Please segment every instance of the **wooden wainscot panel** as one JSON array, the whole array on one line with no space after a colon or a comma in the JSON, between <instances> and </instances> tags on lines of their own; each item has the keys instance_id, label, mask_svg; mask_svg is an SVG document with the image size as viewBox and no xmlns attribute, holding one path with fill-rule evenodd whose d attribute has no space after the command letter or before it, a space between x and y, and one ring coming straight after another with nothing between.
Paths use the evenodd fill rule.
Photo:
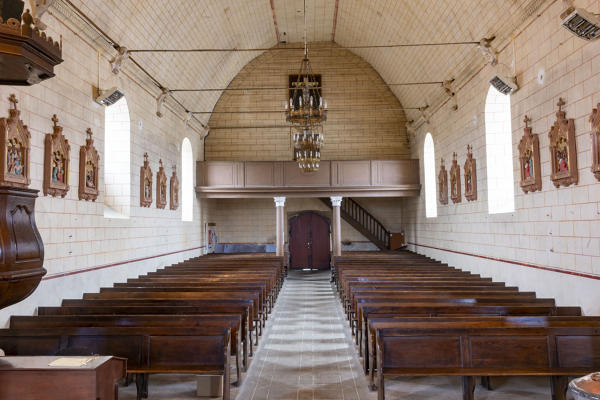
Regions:
<instances>
[{"instance_id":1,"label":"wooden wainscot panel","mask_svg":"<svg viewBox=\"0 0 600 400\"><path fill-rule=\"evenodd\" d=\"M214 162L204 162L204 186L227 187L238 187L243 186L244 170L244 163L239 162L219 161Z\"/></svg>"},{"instance_id":2,"label":"wooden wainscot panel","mask_svg":"<svg viewBox=\"0 0 600 400\"><path fill-rule=\"evenodd\" d=\"M371 162L372 185L377 186L389 186L413 184L419 184L419 159L409 159L407 160L375 160Z\"/></svg>"},{"instance_id":3,"label":"wooden wainscot panel","mask_svg":"<svg viewBox=\"0 0 600 400\"><path fill-rule=\"evenodd\" d=\"M597 180L600 180L600 103L598 103L597 108L594 108L592 113L590 117L591 129L591 141L592 163L591 170Z\"/></svg>"},{"instance_id":4,"label":"wooden wainscot panel","mask_svg":"<svg viewBox=\"0 0 600 400\"><path fill-rule=\"evenodd\" d=\"M559 108L556 114L557 119L551 128L549 134L550 143L549 147L550 153L551 174L550 177L556 187L565 186L569 186L574 183L577 184L578 178L577 156L575 134L574 120L565 118L565 113L561 108L566 104L561 97L557 104Z\"/></svg>"},{"instance_id":5,"label":"wooden wainscot panel","mask_svg":"<svg viewBox=\"0 0 600 400\"><path fill-rule=\"evenodd\" d=\"M600 368L600 359L590 356L595 353L594 350L600 348L600 336L594 336L594 337L573 335L571 336L560 336L556 337L558 358L558 363L560 367L570 368L585 367L590 368L590 370L596 370Z\"/></svg>"},{"instance_id":6,"label":"wooden wainscot panel","mask_svg":"<svg viewBox=\"0 0 600 400\"><path fill-rule=\"evenodd\" d=\"M87 134L86 145L80 147L79 195L80 200L96 201L99 191L99 181L99 154L93 145L92 132L89 127L86 132Z\"/></svg>"},{"instance_id":7,"label":"wooden wainscot panel","mask_svg":"<svg viewBox=\"0 0 600 400\"><path fill-rule=\"evenodd\" d=\"M529 337L525 336L503 337L485 336L483 337L473 336L469 338L470 345L471 361L470 367L477 368L503 368L507 363L516 369L539 368L549 368L548 349L548 341L547 337Z\"/></svg>"},{"instance_id":8,"label":"wooden wainscot panel","mask_svg":"<svg viewBox=\"0 0 600 400\"><path fill-rule=\"evenodd\" d=\"M521 181L520 185L524 193L537 191L542 189L541 170L539 147L539 139L537 134L532 134L532 128L528 125L531 120L528 116L525 116L524 121L525 125L524 134L519 143L518 150L519 150L520 170Z\"/></svg>"},{"instance_id":9,"label":"wooden wainscot panel","mask_svg":"<svg viewBox=\"0 0 600 400\"><path fill-rule=\"evenodd\" d=\"M347 187L358 186L371 186L371 160L362 160L360 161L331 161L332 186L343 186Z\"/></svg>"},{"instance_id":10,"label":"wooden wainscot panel","mask_svg":"<svg viewBox=\"0 0 600 400\"><path fill-rule=\"evenodd\" d=\"M52 118L53 124L53 133L45 135L44 170L43 189L44 195L65 197L69 189L69 184L70 146L67 140L62 133L63 128L58 125L58 119L55 113Z\"/></svg>"},{"instance_id":11,"label":"wooden wainscot panel","mask_svg":"<svg viewBox=\"0 0 600 400\"><path fill-rule=\"evenodd\" d=\"M468 144L467 149L467 158L464 165L465 192L465 197L468 201L472 201L477 200L477 185L476 164L476 160L472 156L472 146Z\"/></svg>"},{"instance_id":12,"label":"wooden wainscot panel","mask_svg":"<svg viewBox=\"0 0 600 400\"><path fill-rule=\"evenodd\" d=\"M439 198L440 204L444 205L448 205L448 174L445 168L445 163L443 157L441 159L440 171L438 175L438 182Z\"/></svg>"},{"instance_id":13,"label":"wooden wainscot panel","mask_svg":"<svg viewBox=\"0 0 600 400\"><path fill-rule=\"evenodd\" d=\"M331 178L330 180L331 165L331 161L321 161L320 167L317 171L309 173L303 172L298 166L296 162L291 161L284 163L284 186L289 187L295 186L296 187L326 187L330 186Z\"/></svg>"},{"instance_id":14,"label":"wooden wainscot panel","mask_svg":"<svg viewBox=\"0 0 600 400\"><path fill-rule=\"evenodd\" d=\"M244 175L245 175L244 184L245 187L271 187L276 186L275 179L275 162L245 162Z\"/></svg>"},{"instance_id":15,"label":"wooden wainscot panel","mask_svg":"<svg viewBox=\"0 0 600 400\"><path fill-rule=\"evenodd\" d=\"M460 168L457 162L457 153L454 151L453 156L452 165L450 171L450 195L453 203L460 203L462 199L461 194L461 185L460 172Z\"/></svg>"}]
</instances>

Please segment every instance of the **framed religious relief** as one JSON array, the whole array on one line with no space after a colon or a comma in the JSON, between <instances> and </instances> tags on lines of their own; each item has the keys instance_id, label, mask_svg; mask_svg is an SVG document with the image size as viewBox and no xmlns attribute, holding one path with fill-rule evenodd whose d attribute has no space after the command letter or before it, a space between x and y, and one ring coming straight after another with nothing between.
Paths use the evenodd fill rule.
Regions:
<instances>
[{"instance_id":1,"label":"framed religious relief","mask_svg":"<svg viewBox=\"0 0 600 400\"><path fill-rule=\"evenodd\" d=\"M472 146L467 144L467 158L464 165L465 194L466 201L472 201L477 200L477 185L476 164L476 160L472 156Z\"/></svg>"},{"instance_id":2,"label":"framed religious relief","mask_svg":"<svg viewBox=\"0 0 600 400\"><path fill-rule=\"evenodd\" d=\"M578 175L576 146L574 120L565 118L565 112L561 109L565 104L564 100L560 98L557 104L559 108L556 114L557 119L551 128L549 134L549 142L551 173L550 177L555 187L568 186L578 182Z\"/></svg>"},{"instance_id":3,"label":"framed religious relief","mask_svg":"<svg viewBox=\"0 0 600 400\"><path fill-rule=\"evenodd\" d=\"M520 185L524 193L537 191L542 189L541 170L539 148L539 139L537 134L532 134L532 129L528 125L531 120L529 117L525 116L524 123L525 123L524 134L520 141L518 146L520 166L520 177L521 175Z\"/></svg>"},{"instance_id":4,"label":"framed religious relief","mask_svg":"<svg viewBox=\"0 0 600 400\"><path fill-rule=\"evenodd\" d=\"M0 143L2 150L0 154L0 185L5 186L27 188L30 183L30 169L29 165L30 157L30 142L31 136L27 128L19 118L20 112L17 107L18 100L14 94L10 94L9 99L12 106L9 110L9 114L8 118L0 118Z\"/></svg>"},{"instance_id":5,"label":"framed religious relief","mask_svg":"<svg viewBox=\"0 0 600 400\"><path fill-rule=\"evenodd\" d=\"M440 171L438 175L438 182L439 198L440 204L444 205L448 205L448 174L444 164L444 160L442 157L441 162Z\"/></svg>"},{"instance_id":6,"label":"framed religious relief","mask_svg":"<svg viewBox=\"0 0 600 400\"><path fill-rule=\"evenodd\" d=\"M144 155L144 163L140 170L140 207L150 207L152 203L152 172L149 166L148 155L146 152Z\"/></svg>"},{"instance_id":7,"label":"framed religious relief","mask_svg":"<svg viewBox=\"0 0 600 400\"><path fill-rule=\"evenodd\" d=\"M70 153L70 146L67 140L62 133L63 128L58 125L58 119L55 113L52 118L53 124L53 133L45 135L44 166L43 189L44 195L49 195L57 197L65 197L69 189L68 177L69 175Z\"/></svg>"},{"instance_id":8,"label":"framed religious relief","mask_svg":"<svg viewBox=\"0 0 600 400\"><path fill-rule=\"evenodd\" d=\"M99 172L99 154L93 145L92 132L89 127L86 132L87 134L86 145L80 147L80 160L79 183L79 199L94 201L96 200L99 192Z\"/></svg>"},{"instance_id":9,"label":"framed religious relief","mask_svg":"<svg viewBox=\"0 0 600 400\"><path fill-rule=\"evenodd\" d=\"M593 109L592 115L590 116L591 130L591 141L592 163L591 170L597 180L600 180L600 102L597 107Z\"/></svg>"},{"instance_id":10,"label":"framed religious relief","mask_svg":"<svg viewBox=\"0 0 600 400\"><path fill-rule=\"evenodd\" d=\"M167 201L167 178L164 169L163 164L161 158L159 161L159 169L157 173L156 194L156 206L160 209L164 209L166 205Z\"/></svg>"},{"instance_id":11,"label":"framed religious relief","mask_svg":"<svg viewBox=\"0 0 600 400\"><path fill-rule=\"evenodd\" d=\"M454 151L453 156L452 165L450 171L450 196L454 204L459 203L462 201L461 195L461 185L460 172L460 168L457 162L457 155Z\"/></svg>"},{"instance_id":12,"label":"framed religious relief","mask_svg":"<svg viewBox=\"0 0 600 400\"><path fill-rule=\"evenodd\" d=\"M176 165L173 165L173 170L172 175L170 179L170 210L177 210L179 206L179 182L176 171Z\"/></svg>"}]
</instances>

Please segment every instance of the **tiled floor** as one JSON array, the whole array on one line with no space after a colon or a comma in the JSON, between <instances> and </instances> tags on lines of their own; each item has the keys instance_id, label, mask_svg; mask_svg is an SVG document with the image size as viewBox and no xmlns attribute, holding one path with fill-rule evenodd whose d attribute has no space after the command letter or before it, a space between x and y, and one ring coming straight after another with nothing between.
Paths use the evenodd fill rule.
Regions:
<instances>
[{"instance_id":1,"label":"tiled floor","mask_svg":"<svg viewBox=\"0 0 600 400\"><path fill-rule=\"evenodd\" d=\"M264 335L241 387L232 389L232 399L245 400L288 400L312 399L376 400L376 393L370 392L359 362L341 306L329 282L329 272L291 272L288 277L267 325ZM397 380L386 380L386 399L427 400L462 399L460 378L435 377L431 378L405 378ZM494 391L488 391L478 386L476 392L476 399L503 400L525 399L530 400L546 400L551 398L547 378L493 378ZM195 398L195 380L188 376L151 375L150 380L150 399L186 400ZM135 385L121 389L120 398L126 400L135 399Z\"/></svg>"}]
</instances>

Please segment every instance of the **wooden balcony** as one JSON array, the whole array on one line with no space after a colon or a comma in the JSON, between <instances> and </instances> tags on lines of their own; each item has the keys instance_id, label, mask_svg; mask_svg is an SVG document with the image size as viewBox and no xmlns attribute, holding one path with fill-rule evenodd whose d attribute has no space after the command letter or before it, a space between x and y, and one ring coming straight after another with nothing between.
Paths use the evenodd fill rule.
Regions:
<instances>
[{"instance_id":1,"label":"wooden balcony","mask_svg":"<svg viewBox=\"0 0 600 400\"><path fill-rule=\"evenodd\" d=\"M301 197L351 196L356 197L403 197L418 196L420 189L419 160L415 159L396 160L322 161L318 172L303 173L294 161L261 161L257 162L215 161L197 161L197 182L196 191L201 198L254 198L278 196Z\"/></svg>"}]
</instances>

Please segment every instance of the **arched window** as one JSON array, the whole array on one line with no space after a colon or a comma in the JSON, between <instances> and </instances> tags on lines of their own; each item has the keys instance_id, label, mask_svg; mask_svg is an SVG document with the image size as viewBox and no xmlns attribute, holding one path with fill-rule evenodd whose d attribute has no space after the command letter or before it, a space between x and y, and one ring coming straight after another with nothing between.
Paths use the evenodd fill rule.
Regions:
<instances>
[{"instance_id":1,"label":"arched window","mask_svg":"<svg viewBox=\"0 0 600 400\"><path fill-rule=\"evenodd\" d=\"M183 138L181 153L182 155L182 192L181 196L182 202L182 221L193 221L193 215L193 156L192 147L188 138Z\"/></svg>"},{"instance_id":2,"label":"arched window","mask_svg":"<svg viewBox=\"0 0 600 400\"><path fill-rule=\"evenodd\" d=\"M511 119L510 96L504 95L497 91L494 87L490 87L486 100L485 111L486 145L488 200L488 209L490 214L498 213L513 212L515 208L514 201L514 186Z\"/></svg>"},{"instance_id":3,"label":"arched window","mask_svg":"<svg viewBox=\"0 0 600 400\"><path fill-rule=\"evenodd\" d=\"M425 186L426 217L430 218L437 217L437 197L435 170L435 163L434 142L431 134L427 133L424 143L424 164Z\"/></svg>"},{"instance_id":4,"label":"arched window","mask_svg":"<svg viewBox=\"0 0 600 400\"><path fill-rule=\"evenodd\" d=\"M130 214L130 192L131 188L130 159L130 119L128 105L124 96L116 103L105 108L105 131L104 154L104 218L129 218Z\"/></svg>"}]
</instances>

